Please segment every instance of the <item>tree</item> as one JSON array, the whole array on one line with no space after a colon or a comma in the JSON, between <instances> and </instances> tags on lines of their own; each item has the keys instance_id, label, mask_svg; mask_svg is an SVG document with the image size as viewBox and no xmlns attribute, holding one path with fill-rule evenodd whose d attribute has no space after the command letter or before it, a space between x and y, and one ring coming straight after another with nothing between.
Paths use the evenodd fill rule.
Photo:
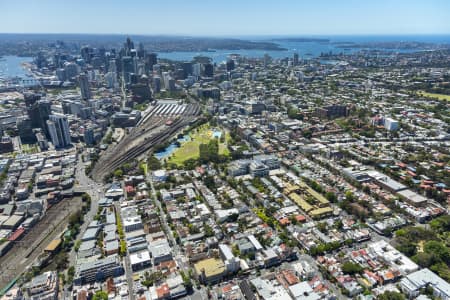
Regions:
<instances>
[{"instance_id":1,"label":"tree","mask_svg":"<svg viewBox=\"0 0 450 300\"><path fill-rule=\"evenodd\" d=\"M161 164L159 160L153 155L151 155L148 160L148 166L149 170L157 170L161 169Z\"/></svg>"},{"instance_id":2,"label":"tree","mask_svg":"<svg viewBox=\"0 0 450 300\"><path fill-rule=\"evenodd\" d=\"M76 224L80 224L82 221L82 215L81 210L78 210L78 211L74 213L69 216L69 227L72 227L76 225Z\"/></svg>"},{"instance_id":3,"label":"tree","mask_svg":"<svg viewBox=\"0 0 450 300\"><path fill-rule=\"evenodd\" d=\"M353 263L348 261L343 264L341 268L343 272L343 273L352 275L358 273L360 273L363 269L359 264Z\"/></svg>"},{"instance_id":4,"label":"tree","mask_svg":"<svg viewBox=\"0 0 450 300\"><path fill-rule=\"evenodd\" d=\"M207 224L205 224L203 228L204 230L205 236L208 237L214 236L214 232L212 227Z\"/></svg>"},{"instance_id":5,"label":"tree","mask_svg":"<svg viewBox=\"0 0 450 300\"><path fill-rule=\"evenodd\" d=\"M86 202L90 203L91 199L91 196L87 193L83 193L82 197L82 201L85 202Z\"/></svg>"},{"instance_id":6,"label":"tree","mask_svg":"<svg viewBox=\"0 0 450 300\"><path fill-rule=\"evenodd\" d=\"M289 118L294 119L298 118L298 109L295 107L291 105L292 106L289 106L287 113Z\"/></svg>"},{"instance_id":7,"label":"tree","mask_svg":"<svg viewBox=\"0 0 450 300\"><path fill-rule=\"evenodd\" d=\"M217 139L213 139L207 144L203 144L203 143L199 145L199 154L200 152L199 158L200 162L204 163L215 162L219 162L219 144Z\"/></svg>"},{"instance_id":8,"label":"tree","mask_svg":"<svg viewBox=\"0 0 450 300\"><path fill-rule=\"evenodd\" d=\"M94 295L92 299L95 300L108 300L108 294L104 291L97 291Z\"/></svg>"},{"instance_id":9,"label":"tree","mask_svg":"<svg viewBox=\"0 0 450 300\"><path fill-rule=\"evenodd\" d=\"M354 197L353 193L350 191L348 191L345 193L345 197L347 201L352 202L355 200Z\"/></svg>"},{"instance_id":10,"label":"tree","mask_svg":"<svg viewBox=\"0 0 450 300\"><path fill-rule=\"evenodd\" d=\"M212 176L209 175L204 178L204 182L207 187L212 190L215 190L215 181L213 176Z\"/></svg>"},{"instance_id":11,"label":"tree","mask_svg":"<svg viewBox=\"0 0 450 300\"><path fill-rule=\"evenodd\" d=\"M438 258L447 264L450 264L450 252L448 248L442 243L438 241L433 241L433 240L425 243L424 247L424 251L427 253L436 255Z\"/></svg>"},{"instance_id":12,"label":"tree","mask_svg":"<svg viewBox=\"0 0 450 300\"><path fill-rule=\"evenodd\" d=\"M198 163L197 159L193 158L191 158L183 162L184 168L187 170L193 170L198 164Z\"/></svg>"},{"instance_id":13,"label":"tree","mask_svg":"<svg viewBox=\"0 0 450 300\"><path fill-rule=\"evenodd\" d=\"M66 253L64 252L60 252L55 256L54 261L58 270L62 270L66 268L68 261L68 257Z\"/></svg>"},{"instance_id":14,"label":"tree","mask_svg":"<svg viewBox=\"0 0 450 300\"><path fill-rule=\"evenodd\" d=\"M142 282L143 285L147 287L152 286L157 282L164 278L164 275L159 271L150 274L148 271L144 273L144 279Z\"/></svg>"},{"instance_id":15,"label":"tree","mask_svg":"<svg viewBox=\"0 0 450 300\"><path fill-rule=\"evenodd\" d=\"M450 231L450 215L443 215L433 220L429 223L431 228L435 231L439 233L446 232Z\"/></svg>"},{"instance_id":16,"label":"tree","mask_svg":"<svg viewBox=\"0 0 450 300\"><path fill-rule=\"evenodd\" d=\"M405 300L405 296L403 294L393 291L386 291L386 292L380 295L379 295L377 299L382 300Z\"/></svg>"},{"instance_id":17,"label":"tree","mask_svg":"<svg viewBox=\"0 0 450 300\"><path fill-rule=\"evenodd\" d=\"M75 242L74 249L77 253L81 245L81 240L78 240Z\"/></svg>"},{"instance_id":18,"label":"tree","mask_svg":"<svg viewBox=\"0 0 450 300\"><path fill-rule=\"evenodd\" d=\"M435 255L431 253L421 252L419 253L418 253L412 257L413 261L417 263L420 266L424 268L427 268L436 263L437 259Z\"/></svg>"},{"instance_id":19,"label":"tree","mask_svg":"<svg viewBox=\"0 0 450 300\"><path fill-rule=\"evenodd\" d=\"M123 176L123 171L120 169L118 169L114 171L114 177L118 178L122 178Z\"/></svg>"},{"instance_id":20,"label":"tree","mask_svg":"<svg viewBox=\"0 0 450 300\"><path fill-rule=\"evenodd\" d=\"M180 273L182 277L184 286L187 288L185 289L191 290L193 285L192 282L192 281L189 274L185 274L182 270Z\"/></svg>"},{"instance_id":21,"label":"tree","mask_svg":"<svg viewBox=\"0 0 450 300\"><path fill-rule=\"evenodd\" d=\"M73 278L75 274L75 268L76 267L73 266L69 267L68 272L68 274L69 278Z\"/></svg>"},{"instance_id":22,"label":"tree","mask_svg":"<svg viewBox=\"0 0 450 300\"><path fill-rule=\"evenodd\" d=\"M303 137L309 139L311 139L312 135L312 131L308 129L303 132Z\"/></svg>"},{"instance_id":23,"label":"tree","mask_svg":"<svg viewBox=\"0 0 450 300\"><path fill-rule=\"evenodd\" d=\"M316 225L318 226L316 226L319 231L323 233L327 233L328 232L327 227L328 227L326 222L321 222Z\"/></svg>"},{"instance_id":24,"label":"tree","mask_svg":"<svg viewBox=\"0 0 450 300\"><path fill-rule=\"evenodd\" d=\"M325 195L326 199L332 203L338 202L337 201L337 195L336 197L335 193L331 192L327 192Z\"/></svg>"}]
</instances>

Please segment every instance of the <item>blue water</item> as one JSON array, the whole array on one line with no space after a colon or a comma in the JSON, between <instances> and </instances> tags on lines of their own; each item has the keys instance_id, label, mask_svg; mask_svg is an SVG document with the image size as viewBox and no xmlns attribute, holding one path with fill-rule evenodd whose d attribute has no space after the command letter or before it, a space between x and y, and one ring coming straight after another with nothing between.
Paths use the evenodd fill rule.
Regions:
<instances>
[{"instance_id":1,"label":"blue water","mask_svg":"<svg viewBox=\"0 0 450 300\"><path fill-rule=\"evenodd\" d=\"M6 56L2 56L1 58L0 56L0 77L7 78L15 77L19 77L23 79L26 79L29 72L24 68L23 68L21 64L25 62L32 62L33 58L31 57Z\"/></svg>"},{"instance_id":2,"label":"blue water","mask_svg":"<svg viewBox=\"0 0 450 300\"><path fill-rule=\"evenodd\" d=\"M161 160L167 158L178 148L176 144L174 143L172 143L162 151L160 152L154 153L154 156L159 160ZM190 136L188 135L186 135L181 138L177 139L178 142L182 143L190 140Z\"/></svg>"},{"instance_id":3,"label":"blue water","mask_svg":"<svg viewBox=\"0 0 450 300\"><path fill-rule=\"evenodd\" d=\"M238 54L245 57L254 58L263 57L266 53L273 58L278 59L288 57L292 57L294 53L298 53L300 57L306 58L317 57L323 52L328 52L332 51L338 53L335 46L331 44L325 44L314 42L307 42L303 43L293 42L279 42L280 46L288 50L283 51L252 50L216 50L213 52L206 51L202 52L168 52L158 53L158 58L163 58L180 61L190 61L197 56L203 56L210 57L214 62L219 63L227 60L228 57L232 54ZM339 49L339 52L349 53L352 51L344 51L344 49Z\"/></svg>"},{"instance_id":4,"label":"blue water","mask_svg":"<svg viewBox=\"0 0 450 300\"><path fill-rule=\"evenodd\" d=\"M197 56L203 56L210 57L214 62L219 63L225 61L232 54L238 54L245 57L256 58L264 57L265 53L275 59L279 59L289 57L293 57L293 53L298 53L301 58L305 59L318 57L322 53L326 53L331 52L336 54L339 53L350 54L362 50L358 48L339 48L334 43L350 42L357 43L384 42L393 42L397 41L404 42L418 42L442 44L450 44L450 35L433 35L415 36L411 35L403 36L341 36L328 37L324 36L315 36L315 38L328 38L331 42L301 42L279 41L275 42L287 50L281 51L253 50L216 50L213 52L206 51L200 52L185 52L181 51L175 52L159 52L157 57L180 61L190 61ZM268 37L243 37L241 38L257 41L269 41L273 38L281 38L273 36ZM387 49L385 50L403 53L420 51L421 49Z\"/></svg>"},{"instance_id":5,"label":"blue water","mask_svg":"<svg viewBox=\"0 0 450 300\"><path fill-rule=\"evenodd\" d=\"M212 136L215 138L219 138L219 140L222 134L222 132L220 131L215 130L214 132L213 130Z\"/></svg>"},{"instance_id":6,"label":"blue water","mask_svg":"<svg viewBox=\"0 0 450 300\"><path fill-rule=\"evenodd\" d=\"M164 149L164 151L155 153L154 155L157 159L161 160L168 157L178 148L177 145L173 144L170 144L169 146Z\"/></svg>"}]
</instances>

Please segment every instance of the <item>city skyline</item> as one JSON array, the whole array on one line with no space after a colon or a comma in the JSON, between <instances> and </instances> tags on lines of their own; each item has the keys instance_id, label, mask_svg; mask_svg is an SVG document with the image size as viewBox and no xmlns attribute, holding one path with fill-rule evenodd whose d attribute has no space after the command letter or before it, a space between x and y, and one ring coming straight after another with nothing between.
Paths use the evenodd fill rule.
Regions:
<instances>
[{"instance_id":1,"label":"city skyline","mask_svg":"<svg viewBox=\"0 0 450 300\"><path fill-rule=\"evenodd\" d=\"M58 299L95 300L159 300L254 299L363 300L450 299L450 107L450 0L385 0L373 1L351 0L277 0L182 1L54 0L0 1L0 169L0 300Z\"/></svg>"},{"instance_id":2,"label":"city skyline","mask_svg":"<svg viewBox=\"0 0 450 300\"><path fill-rule=\"evenodd\" d=\"M325 0L308 3L301 1L248 1L241 3L236 0L229 1L225 4L217 2L209 3L205 1L187 2L176 0L162 2L134 0L126 4L116 1L86 1L66 2L63 7L54 0L34 1L21 0L0 3L0 9L6 13L0 21L1 33L61 33L108 34L173 35L208 36L259 36L282 35L409 35L450 34L450 2L438 0L424 2L420 1L378 1L370 3L350 0L336 2Z\"/></svg>"}]
</instances>

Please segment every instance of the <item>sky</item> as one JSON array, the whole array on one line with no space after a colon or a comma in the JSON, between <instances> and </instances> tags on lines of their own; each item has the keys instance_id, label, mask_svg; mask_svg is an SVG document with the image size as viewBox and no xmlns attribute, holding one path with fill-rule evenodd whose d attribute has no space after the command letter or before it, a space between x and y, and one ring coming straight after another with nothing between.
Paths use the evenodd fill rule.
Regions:
<instances>
[{"instance_id":1,"label":"sky","mask_svg":"<svg viewBox=\"0 0 450 300\"><path fill-rule=\"evenodd\" d=\"M0 0L0 33L90 33L97 34L106 33L119 34L217 36L282 35L393 35L450 34L450 0L444 0L263 0L83 0Z\"/></svg>"}]
</instances>

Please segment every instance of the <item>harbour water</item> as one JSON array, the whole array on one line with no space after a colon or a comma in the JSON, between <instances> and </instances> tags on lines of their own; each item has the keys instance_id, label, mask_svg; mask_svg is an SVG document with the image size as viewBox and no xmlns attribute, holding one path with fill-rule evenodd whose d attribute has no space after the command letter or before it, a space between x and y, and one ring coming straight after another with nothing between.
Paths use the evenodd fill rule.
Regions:
<instances>
[{"instance_id":1,"label":"harbour water","mask_svg":"<svg viewBox=\"0 0 450 300\"><path fill-rule=\"evenodd\" d=\"M331 37L321 36L316 38L329 39L329 41L309 41L305 42L289 40L289 37L280 38L275 36L269 37L240 37L243 39L255 41L269 41L276 42L282 48L287 49L280 51L256 50L216 50L197 52L175 51L177 52L158 52L158 57L168 59L179 61L190 61L197 56L203 56L210 57L216 63L224 62L232 54L237 54L245 57L256 58L262 57L266 54L273 58L277 59L289 57L293 57L294 53L298 53L301 59L315 58L320 56L323 53L332 53L336 54L341 53L348 54L363 50L362 48L352 47L351 43L395 42L414 42L444 44L450 44L450 35L434 35L414 36L410 36L335 36ZM33 57L4 56L0 58L0 78L7 78L18 77L23 79L27 78L28 71L22 65L22 63L32 61ZM425 50L419 47L412 49L384 49L380 48L377 50L386 50L396 52L413 52ZM339 47L339 43L344 43L349 45L345 47Z\"/></svg>"},{"instance_id":2,"label":"harbour water","mask_svg":"<svg viewBox=\"0 0 450 300\"><path fill-rule=\"evenodd\" d=\"M199 52L184 52L180 51L174 52L162 52L158 53L158 57L179 61L190 61L197 56L203 56L210 57L216 63L224 62L232 54L238 54L245 57L258 58L262 57L266 54L273 58L278 59L289 57L293 57L294 53L298 53L301 59L315 58L319 56L323 53L332 53L337 54L339 53L350 54L364 49L361 48L351 47L351 43L397 42L414 42L425 43L450 44L450 35L398 36L392 36L334 36L330 38L325 36L316 38L329 39L329 41L312 41L308 42L292 41L287 37L283 40L279 37L242 37L242 39L257 41L273 41L272 39L277 39L276 43L286 50L279 51L257 50L215 50ZM400 53L405 52L415 52L425 50L420 48L410 49L387 49L379 48L376 50L386 50ZM343 48L338 46L341 43L349 43L348 47Z\"/></svg>"},{"instance_id":3,"label":"harbour water","mask_svg":"<svg viewBox=\"0 0 450 300\"><path fill-rule=\"evenodd\" d=\"M5 79L9 78L18 77L22 79L27 79L27 75L31 74L24 68L22 64L28 62L32 62L33 58L31 57L6 56L2 56L0 59L0 77Z\"/></svg>"},{"instance_id":4,"label":"harbour water","mask_svg":"<svg viewBox=\"0 0 450 300\"><path fill-rule=\"evenodd\" d=\"M297 52L301 58L312 58L317 57L322 53L326 53L330 52L337 53L343 52L344 53L350 53L355 51L357 49L339 49L334 45L329 43L311 42L277 42L281 47L288 50L277 51L259 50L216 50L200 52L164 52L158 53L158 57L163 58L180 61L189 61L198 56L203 56L210 57L214 62L219 63L227 60L228 57L233 54L237 54L245 57L256 58L262 57L266 54L273 58L278 59L287 57L291 57Z\"/></svg>"}]
</instances>

